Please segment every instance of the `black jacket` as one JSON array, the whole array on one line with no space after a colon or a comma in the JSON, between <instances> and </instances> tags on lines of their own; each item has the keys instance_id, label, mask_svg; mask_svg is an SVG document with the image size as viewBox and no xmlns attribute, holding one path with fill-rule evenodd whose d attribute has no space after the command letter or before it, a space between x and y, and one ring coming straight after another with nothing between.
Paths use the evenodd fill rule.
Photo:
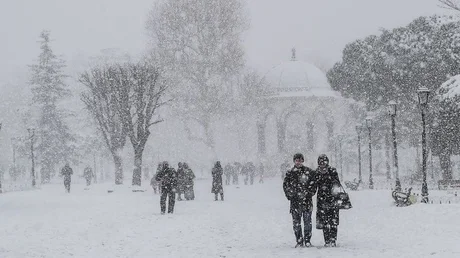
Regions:
<instances>
[{"instance_id":1,"label":"black jacket","mask_svg":"<svg viewBox=\"0 0 460 258\"><path fill-rule=\"evenodd\" d=\"M218 166L215 166L212 170L212 187L211 192L214 193L223 193L223 185L222 187L223 182L222 179L223 171L222 167Z\"/></svg>"},{"instance_id":2,"label":"black jacket","mask_svg":"<svg viewBox=\"0 0 460 258\"><path fill-rule=\"evenodd\" d=\"M286 177L284 178L283 187L286 197L291 202L291 206L290 211L297 210L304 211L306 210L311 211L313 208L312 198L315 194L316 190L315 175L315 171L307 167L302 165L300 168L294 167L286 173Z\"/></svg>"},{"instance_id":3,"label":"black jacket","mask_svg":"<svg viewBox=\"0 0 460 258\"><path fill-rule=\"evenodd\" d=\"M316 181L318 189L317 198L317 205L319 209L324 208L335 208L335 204L338 193L341 185L338 174L335 168L331 167L327 167L327 173L321 173L319 167L316 172Z\"/></svg>"},{"instance_id":4,"label":"black jacket","mask_svg":"<svg viewBox=\"0 0 460 258\"><path fill-rule=\"evenodd\" d=\"M155 179L157 181L161 181L161 190L167 192L175 192L177 188L178 181L177 180L177 172L173 169L175 168L166 168L161 170L156 174Z\"/></svg>"},{"instance_id":5,"label":"black jacket","mask_svg":"<svg viewBox=\"0 0 460 258\"><path fill-rule=\"evenodd\" d=\"M328 166L325 172L321 172L320 167L316 171L316 181L318 190L317 195L317 213L316 217L317 221L317 228L321 228L325 225L339 225L339 210L336 205L337 198L337 194L340 190L341 185L338 174L335 168Z\"/></svg>"}]
</instances>

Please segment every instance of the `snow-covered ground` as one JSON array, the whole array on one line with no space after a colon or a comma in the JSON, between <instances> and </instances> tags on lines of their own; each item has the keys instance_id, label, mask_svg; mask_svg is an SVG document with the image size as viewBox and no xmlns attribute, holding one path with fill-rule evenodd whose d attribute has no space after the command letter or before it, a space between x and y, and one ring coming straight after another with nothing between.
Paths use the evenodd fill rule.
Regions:
<instances>
[{"instance_id":1,"label":"snow-covered ground","mask_svg":"<svg viewBox=\"0 0 460 258\"><path fill-rule=\"evenodd\" d=\"M350 193L355 208L341 212L341 222L338 235L338 248L318 248L323 246L322 232L313 228L312 244L319 247L296 249L288 203L283 194L280 178L266 179L265 184L230 186L225 187L225 202L214 202L209 180L196 180L196 201L177 202L174 215L159 215L159 196L150 191L133 193L127 186L117 189L112 193L107 193L108 184L94 185L92 189L85 191L82 184L73 184L71 194L64 193L64 186L55 184L44 186L40 190L0 193L0 257L171 257L371 257L375 258L386 257L460 257L460 204L416 204L409 207L400 208L393 206L390 191L386 190L366 190ZM433 195L448 196L447 192L433 192Z\"/></svg>"}]
</instances>

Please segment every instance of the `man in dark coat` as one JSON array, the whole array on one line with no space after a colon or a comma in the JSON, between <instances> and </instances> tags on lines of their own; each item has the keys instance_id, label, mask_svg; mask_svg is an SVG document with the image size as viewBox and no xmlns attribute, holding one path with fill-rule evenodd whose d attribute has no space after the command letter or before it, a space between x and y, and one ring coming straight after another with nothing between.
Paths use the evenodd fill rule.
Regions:
<instances>
[{"instance_id":1,"label":"man in dark coat","mask_svg":"<svg viewBox=\"0 0 460 258\"><path fill-rule=\"evenodd\" d=\"M259 168L259 174L260 178L259 179L259 183L264 183L264 173L265 171L263 163L260 163Z\"/></svg>"},{"instance_id":2,"label":"man in dark coat","mask_svg":"<svg viewBox=\"0 0 460 258\"><path fill-rule=\"evenodd\" d=\"M157 191L160 195L161 193L161 188L160 186L161 182L156 180L156 176L163 170L164 163L162 162L160 162L157 167L157 168L156 172L151 179L150 184L152 187L154 191L154 194L157 194Z\"/></svg>"},{"instance_id":3,"label":"man in dark coat","mask_svg":"<svg viewBox=\"0 0 460 258\"><path fill-rule=\"evenodd\" d=\"M322 229L326 246L336 246L337 234L339 222L339 210L336 205L337 195L341 184L336 169L330 166L328 157L324 154L321 154L318 159L318 167L316 171L316 182L318 190L317 195L317 209L316 218L317 220L316 225L317 229Z\"/></svg>"},{"instance_id":4,"label":"man in dark coat","mask_svg":"<svg viewBox=\"0 0 460 258\"><path fill-rule=\"evenodd\" d=\"M224 169L225 179L225 185L230 185L230 180L233 173L233 169L230 163L227 163L227 164Z\"/></svg>"},{"instance_id":5,"label":"man in dark coat","mask_svg":"<svg viewBox=\"0 0 460 258\"><path fill-rule=\"evenodd\" d=\"M166 208L166 200L168 197L168 213L173 213L174 209L175 201L175 194L177 190L177 174L174 168L169 167L169 164L166 160L163 164L163 168L155 177L156 181L161 181L161 193L160 202L161 214L165 214Z\"/></svg>"},{"instance_id":6,"label":"man in dark coat","mask_svg":"<svg viewBox=\"0 0 460 258\"><path fill-rule=\"evenodd\" d=\"M94 175L92 168L89 166L87 166L84 170L84 176L86 181L86 185L89 186L91 185L92 179Z\"/></svg>"},{"instance_id":7,"label":"man in dark coat","mask_svg":"<svg viewBox=\"0 0 460 258\"><path fill-rule=\"evenodd\" d=\"M223 175L223 170L221 166L220 161L217 161L215 164L214 168L212 170L212 179L213 177L212 184L212 188L211 193L214 193L215 195L215 201L218 201L218 195L219 193L221 197L221 201L225 200L224 199L222 175Z\"/></svg>"},{"instance_id":8,"label":"man in dark coat","mask_svg":"<svg viewBox=\"0 0 460 258\"><path fill-rule=\"evenodd\" d=\"M73 175L73 171L70 167L69 163L66 163L64 167L62 168L61 173L61 174L64 178L64 185L67 192L70 193L71 177L72 173Z\"/></svg>"},{"instance_id":9,"label":"man in dark coat","mask_svg":"<svg viewBox=\"0 0 460 258\"><path fill-rule=\"evenodd\" d=\"M184 194L184 189L185 173L183 167L183 163L181 162L179 162L178 165L177 173L178 179L177 195L178 195L177 199L178 201L182 201L182 197L181 196L183 192Z\"/></svg>"},{"instance_id":10,"label":"man in dark coat","mask_svg":"<svg viewBox=\"0 0 460 258\"><path fill-rule=\"evenodd\" d=\"M254 181L255 174L256 172L256 168L254 164L252 163L254 162L250 162L248 163L248 167L249 179L250 185L253 185Z\"/></svg>"},{"instance_id":11,"label":"man in dark coat","mask_svg":"<svg viewBox=\"0 0 460 258\"><path fill-rule=\"evenodd\" d=\"M234 162L234 164L232 172L232 176L233 180L232 180L234 185L238 185L239 183L239 174L242 167L242 164L238 162Z\"/></svg>"},{"instance_id":12,"label":"man in dark coat","mask_svg":"<svg viewBox=\"0 0 460 258\"><path fill-rule=\"evenodd\" d=\"M295 163L294 167L286 173L283 184L283 189L287 198L290 202L290 213L292 214L293 226L296 242L296 247L311 246L310 240L312 235L312 219L311 219L313 208L312 197L316 191L316 185L314 181L315 177L315 171L303 165L304 159L303 155L300 152L294 155L293 160ZM304 226L303 235L301 224L303 217Z\"/></svg>"}]
</instances>

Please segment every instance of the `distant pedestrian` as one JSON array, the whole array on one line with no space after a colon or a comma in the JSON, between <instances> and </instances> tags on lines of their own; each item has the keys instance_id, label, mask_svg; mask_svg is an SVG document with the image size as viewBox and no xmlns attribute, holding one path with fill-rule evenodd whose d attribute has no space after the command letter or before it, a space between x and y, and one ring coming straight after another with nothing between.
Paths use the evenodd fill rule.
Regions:
<instances>
[{"instance_id":1,"label":"distant pedestrian","mask_svg":"<svg viewBox=\"0 0 460 258\"><path fill-rule=\"evenodd\" d=\"M70 167L69 163L66 163L64 167L62 168L61 173L61 174L64 178L64 184L66 191L66 192L70 193L71 177L73 173L73 171Z\"/></svg>"},{"instance_id":2,"label":"distant pedestrian","mask_svg":"<svg viewBox=\"0 0 460 258\"><path fill-rule=\"evenodd\" d=\"M94 175L92 168L89 166L87 166L84 170L84 177L86 181L86 186L90 186Z\"/></svg>"},{"instance_id":3,"label":"distant pedestrian","mask_svg":"<svg viewBox=\"0 0 460 258\"><path fill-rule=\"evenodd\" d=\"M175 204L175 194L177 191L177 174L173 167L169 167L169 164L166 160L163 164L163 168L155 177L156 181L161 181L161 193L160 202L161 214L165 214L166 208L166 199L168 199L168 213L173 213Z\"/></svg>"},{"instance_id":4,"label":"distant pedestrian","mask_svg":"<svg viewBox=\"0 0 460 258\"><path fill-rule=\"evenodd\" d=\"M223 174L223 170L221 166L220 161L217 161L215 164L214 168L212 170L212 188L211 192L215 194L215 201L218 201L218 196L220 193L221 201L225 200L224 199L223 184L222 176Z\"/></svg>"}]
</instances>

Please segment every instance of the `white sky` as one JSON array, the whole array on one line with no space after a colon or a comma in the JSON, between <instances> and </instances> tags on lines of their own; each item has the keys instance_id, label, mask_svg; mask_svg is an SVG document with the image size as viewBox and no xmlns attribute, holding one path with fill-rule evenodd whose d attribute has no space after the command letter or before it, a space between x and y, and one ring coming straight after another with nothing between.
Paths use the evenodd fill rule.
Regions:
<instances>
[{"instance_id":1,"label":"white sky","mask_svg":"<svg viewBox=\"0 0 460 258\"><path fill-rule=\"evenodd\" d=\"M380 27L391 28L405 25L418 16L446 12L437 6L437 0L247 0L251 19L251 27L245 36L248 64L263 71L290 58L292 47L296 46L299 58L315 60L330 66L336 61L340 60L342 48L349 42L377 32ZM119 48L136 55L145 48L146 39L145 22L147 14L154 0L0 0L0 83L11 81L14 76L24 76L27 64L31 64L39 53L38 36L42 29L50 29L55 51L70 62L77 60L82 54L86 57L97 54L103 48Z\"/></svg>"}]
</instances>

